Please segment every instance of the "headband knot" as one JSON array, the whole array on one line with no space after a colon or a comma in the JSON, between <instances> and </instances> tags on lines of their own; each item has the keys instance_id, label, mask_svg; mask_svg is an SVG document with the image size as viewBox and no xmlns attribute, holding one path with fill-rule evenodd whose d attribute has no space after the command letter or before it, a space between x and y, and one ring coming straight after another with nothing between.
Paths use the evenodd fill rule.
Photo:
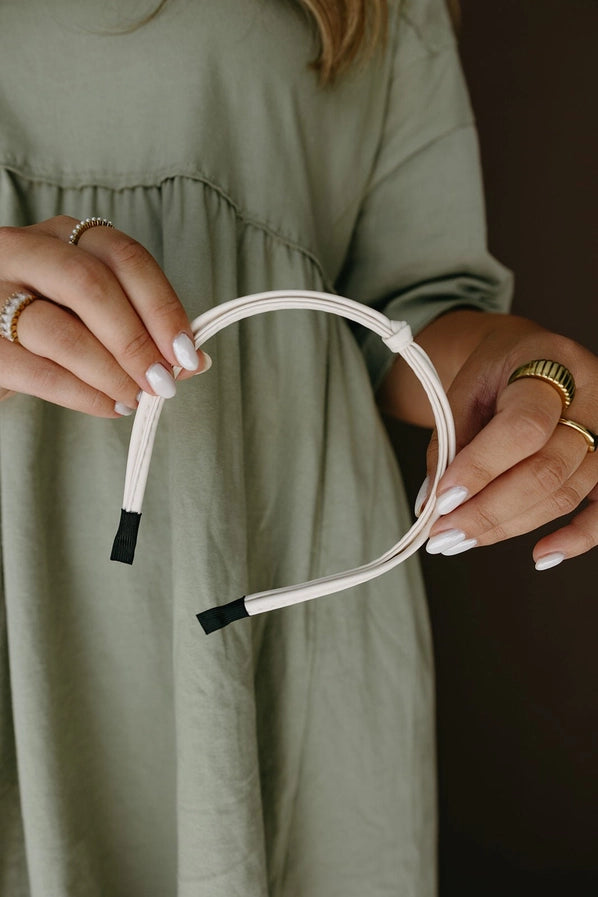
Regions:
<instances>
[{"instance_id":1,"label":"headband knot","mask_svg":"<svg viewBox=\"0 0 598 897\"><path fill-rule=\"evenodd\" d=\"M393 332L389 337L382 337L383 341L392 352L398 353L404 350L413 340L411 329L407 322L403 321L389 320L390 326Z\"/></svg>"}]
</instances>

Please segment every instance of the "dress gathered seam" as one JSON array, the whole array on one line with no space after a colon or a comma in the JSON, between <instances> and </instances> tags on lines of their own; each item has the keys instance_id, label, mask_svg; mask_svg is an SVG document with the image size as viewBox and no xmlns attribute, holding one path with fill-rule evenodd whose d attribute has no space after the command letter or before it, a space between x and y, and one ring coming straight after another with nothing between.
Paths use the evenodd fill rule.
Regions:
<instances>
[{"instance_id":1,"label":"dress gathered seam","mask_svg":"<svg viewBox=\"0 0 598 897\"><path fill-rule=\"evenodd\" d=\"M151 177L144 178L138 176L128 184L117 187L100 184L100 188L104 187L115 193L138 189L159 189L166 181L191 180L201 184L215 193L232 209L238 220L246 226L255 228L284 245L285 247L302 255L316 269L323 286L328 292L335 293L334 284L327 275L321 262L316 253L292 236L284 233L276 227L245 209L221 186L198 170L183 172L156 173ZM69 182L68 177L63 180L42 172L37 172L8 158L0 159L0 171L4 170L33 183L41 183L45 185L67 190L81 190L96 185L93 175L84 174Z\"/></svg>"}]
</instances>

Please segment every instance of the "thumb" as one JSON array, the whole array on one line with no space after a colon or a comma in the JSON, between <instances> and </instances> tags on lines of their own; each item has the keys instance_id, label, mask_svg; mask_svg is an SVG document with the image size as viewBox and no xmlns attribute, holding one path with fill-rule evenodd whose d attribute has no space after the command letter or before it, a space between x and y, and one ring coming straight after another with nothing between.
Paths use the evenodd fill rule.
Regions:
<instances>
[{"instance_id":1,"label":"thumb","mask_svg":"<svg viewBox=\"0 0 598 897\"><path fill-rule=\"evenodd\" d=\"M460 452L490 420L494 416L496 408L497 385L477 372L474 377L466 364L456 376L447 393L453 415L456 437L456 453ZM438 461L438 431L434 429L427 449L426 460L426 476L417 496L414 509L415 515L419 517L426 503L434 479Z\"/></svg>"}]
</instances>

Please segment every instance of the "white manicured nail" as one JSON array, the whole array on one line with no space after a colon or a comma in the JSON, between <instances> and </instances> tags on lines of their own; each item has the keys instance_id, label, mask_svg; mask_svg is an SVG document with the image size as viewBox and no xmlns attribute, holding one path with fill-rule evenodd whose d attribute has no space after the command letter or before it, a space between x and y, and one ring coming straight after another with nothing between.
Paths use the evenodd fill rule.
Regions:
<instances>
[{"instance_id":1,"label":"white manicured nail","mask_svg":"<svg viewBox=\"0 0 598 897\"><path fill-rule=\"evenodd\" d=\"M173 341L173 350L176 358L180 366L189 371L196 371L200 365L200 360L192 340L186 333L180 333Z\"/></svg>"},{"instance_id":2,"label":"white manicured nail","mask_svg":"<svg viewBox=\"0 0 598 897\"><path fill-rule=\"evenodd\" d=\"M471 538L458 543L451 548L446 549L441 553L445 556L452 556L466 551L474 547L478 544L476 538Z\"/></svg>"},{"instance_id":3,"label":"white manicured nail","mask_svg":"<svg viewBox=\"0 0 598 897\"><path fill-rule=\"evenodd\" d=\"M145 375L154 392L161 397L166 398L172 398L176 393L176 385L174 379L164 366L159 363L155 363L147 370Z\"/></svg>"},{"instance_id":4,"label":"white manicured nail","mask_svg":"<svg viewBox=\"0 0 598 897\"><path fill-rule=\"evenodd\" d=\"M459 486L455 486L440 495L437 499L435 509L439 515L445 515L449 513L465 502L469 495L468 491L465 487Z\"/></svg>"},{"instance_id":5,"label":"white manicured nail","mask_svg":"<svg viewBox=\"0 0 598 897\"><path fill-rule=\"evenodd\" d=\"M139 391L136 396L136 400L138 403L140 402L143 395L143 390L139 390Z\"/></svg>"},{"instance_id":6,"label":"white manicured nail","mask_svg":"<svg viewBox=\"0 0 598 897\"><path fill-rule=\"evenodd\" d=\"M125 404L120 402L116 402L114 406L114 411L118 414L122 416L128 416L134 413L135 409L130 407Z\"/></svg>"},{"instance_id":7,"label":"white manicured nail","mask_svg":"<svg viewBox=\"0 0 598 897\"><path fill-rule=\"evenodd\" d=\"M535 569L539 571L548 569L558 565L565 559L565 554L561 552L554 552L541 557L535 564Z\"/></svg>"},{"instance_id":8,"label":"white manicured nail","mask_svg":"<svg viewBox=\"0 0 598 897\"><path fill-rule=\"evenodd\" d=\"M197 375L204 373L210 369L212 365L212 359L209 354L202 350L203 354L205 358L205 366L201 370L197 371Z\"/></svg>"},{"instance_id":9,"label":"white manicured nail","mask_svg":"<svg viewBox=\"0 0 598 897\"><path fill-rule=\"evenodd\" d=\"M439 554L449 549L465 540L465 534L462 530L451 529L431 537L426 544L426 551L431 554Z\"/></svg>"},{"instance_id":10,"label":"white manicured nail","mask_svg":"<svg viewBox=\"0 0 598 897\"><path fill-rule=\"evenodd\" d=\"M428 495L429 489L429 476L426 476L417 494L415 502L414 511L416 517L420 516L423 506Z\"/></svg>"}]
</instances>

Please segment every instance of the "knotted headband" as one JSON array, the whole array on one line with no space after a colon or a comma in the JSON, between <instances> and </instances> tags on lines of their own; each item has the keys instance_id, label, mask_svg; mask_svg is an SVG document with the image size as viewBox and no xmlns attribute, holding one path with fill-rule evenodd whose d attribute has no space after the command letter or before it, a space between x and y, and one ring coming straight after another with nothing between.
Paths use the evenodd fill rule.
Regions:
<instances>
[{"instance_id":1,"label":"knotted headband","mask_svg":"<svg viewBox=\"0 0 598 897\"><path fill-rule=\"evenodd\" d=\"M244 318L269 311L289 309L308 309L336 314L349 319L376 333L390 350L401 355L420 380L432 407L438 438L438 458L436 470L424 511L406 534L382 556L360 567L300 584L247 595L198 614L198 619L207 634L237 619L334 593L363 583L387 572L416 552L424 543L438 514L434 511L437 485L446 468L455 456L455 433L451 410L437 373L425 352L413 340L410 328L406 322L391 320L381 313L355 301L330 294L311 291L288 290L259 293L232 300L211 308L191 322L195 345L198 349L219 331ZM136 413L129 448L121 519L110 559L132 564L141 514L142 504L156 431L165 399L143 393ZM175 377L181 371L175 368Z\"/></svg>"}]
</instances>

